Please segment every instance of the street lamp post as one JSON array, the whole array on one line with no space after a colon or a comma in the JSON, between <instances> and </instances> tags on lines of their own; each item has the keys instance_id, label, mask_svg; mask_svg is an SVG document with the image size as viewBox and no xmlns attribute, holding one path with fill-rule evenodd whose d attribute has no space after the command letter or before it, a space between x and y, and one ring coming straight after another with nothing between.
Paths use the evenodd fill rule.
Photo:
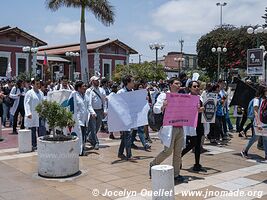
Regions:
<instances>
[{"instance_id":1,"label":"street lamp post","mask_svg":"<svg viewBox=\"0 0 267 200\"><path fill-rule=\"evenodd\" d=\"M67 52L64 54L68 57L71 57L71 66L69 70L69 78L72 82L74 79L74 75L73 77L74 74L74 70L75 72L74 67L74 57L78 57L79 55L79 53L78 52L74 53L76 52Z\"/></svg>"},{"instance_id":2,"label":"street lamp post","mask_svg":"<svg viewBox=\"0 0 267 200\"><path fill-rule=\"evenodd\" d=\"M36 55L38 51L38 47L34 47L26 46L22 48L22 51L26 53L29 53L29 63L28 68L31 72L32 71L34 78L36 75L36 67L37 69L36 63L37 59L35 55ZM31 67L31 62L30 61L31 55L33 52L33 60L32 65ZM31 71L30 67L31 68L33 69Z\"/></svg>"},{"instance_id":3,"label":"street lamp post","mask_svg":"<svg viewBox=\"0 0 267 200\"><path fill-rule=\"evenodd\" d=\"M226 2L222 3L218 3L220 2L216 3L217 6L220 6L220 28L222 28L222 7L227 5L227 3Z\"/></svg>"},{"instance_id":4,"label":"street lamp post","mask_svg":"<svg viewBox=\"0 0 267 200\"><path fill-rule=\"evenodd\" d=\"M156 68L158 64L158 50L162 50L165 46L164 44L154 43L155 44L150 44L149 46L151 50L155 50L156 52Z\"/></svg>"},{"instance_id":5,"label":"street lamp post","mask_svg":"<svg viewBox=\"0 0 267 200\"><path fill-rule=\"evenodd\" d=\"M260 46L260 39L259 34L266 33L267 33L267 27L264 28L260 26L254 29L251 27L250 26L247 30L247 33L251 35L254 34L256 35L257 41L257 48L261 47Z\"/></svg>"},{"instance_id":6,"label":"street lamp post","mask_svg":"<svg viewBox=\"0 0 267 200\"><path fill-rule=\"evenodd\" d=\"M218 56L218 62L217 60L218 64L218 68L217 77L219 80L220 76L220 66L221 62L220 64L221 58L221 53L226 53L227 52L227 48L223 47L225 48L219 47L215 48L214 46L211 50L214 54L215 53L217 52Z\"/></svg>"},{"instance_id":7,"label":"street lamp post","mask_svg":"<svg viewBox=\"0 0 267 200\"><path fill-rule=\"evenodd\" d=\"M178 66L178 72L180 76L181 70L182 65L183 67L183 62L186 60L182 57L177 57L179 58L174 58L174 61L177 62Z\"/></svg>"}]
</instances>

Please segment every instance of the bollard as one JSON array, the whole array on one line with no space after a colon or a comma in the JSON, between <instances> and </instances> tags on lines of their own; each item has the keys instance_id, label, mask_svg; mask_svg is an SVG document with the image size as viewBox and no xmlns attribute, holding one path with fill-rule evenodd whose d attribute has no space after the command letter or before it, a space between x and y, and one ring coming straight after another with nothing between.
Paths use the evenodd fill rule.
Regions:
<instances>
[{"instance_id":1,"label":"bollard","mask_svg":"<svg viewBox=\"0 0 267 200\"><path fill-rule=\"evenodd\" d=\"M152 182L152 200L173 200L175 199L174 188L174 171L173 166L167 165L156 165L151 168Z\"/></svg>"},{"instance_id":2,"label":"bollard","mask_svg":"<svg viewBox=\"0 0 267 200\"><path fill-rule=\"evenodd\" d=\"M25 129L21 130L19 130L18 133L18 141L19 151L20 153L24 153L31 152L32 150L32 139L31 130Z\"/></svg>"}]
</instances>

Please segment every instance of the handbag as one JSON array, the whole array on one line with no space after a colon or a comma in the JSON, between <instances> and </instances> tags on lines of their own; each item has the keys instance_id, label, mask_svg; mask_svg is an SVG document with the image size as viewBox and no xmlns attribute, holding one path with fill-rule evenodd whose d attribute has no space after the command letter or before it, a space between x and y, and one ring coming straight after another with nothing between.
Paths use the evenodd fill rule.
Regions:
<instances>
[{"instance_id":1,"label":"handbag","mask_svg":"<svg viewBox=\"0 0 267 200\"><path fill-rule=\"evenodd\" d=\"M3 101L7 106L12 107L14 103L15 100L11 98L10 98L8 95L4 97Z\"/></svg>"}]
</instances>

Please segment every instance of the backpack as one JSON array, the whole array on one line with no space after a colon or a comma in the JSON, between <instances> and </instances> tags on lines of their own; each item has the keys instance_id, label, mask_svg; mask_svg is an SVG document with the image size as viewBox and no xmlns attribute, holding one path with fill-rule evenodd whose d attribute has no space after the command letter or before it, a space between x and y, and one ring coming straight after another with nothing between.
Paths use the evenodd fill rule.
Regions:
<instances>
[{"instance_id":1,"label":"backpack","mask_svg":"<svg viewBox=\"0 0 267 200\"><path fill-rule=\"evenodd\" d=\"M267 100L266 99L264 100L263 101L260 107L260 121L265 124L267 124Z\"/></svg>"},{"instance_id":2,"label":"backpack","mask_svg":"<svg viewBox=\"0 0 267 200\"><path fill-rule=\"evenodd\" d=\"M153 110L153 105L148 112L148 124L150 128L154 131L159 131L163 124L163 118L164 114L163 113L155 114Z\"/></svg>"},{"instance_id":3,"label":"backpack","mask_svg":"<svg viewBox=\"0 0 267 200\"><path fill-rule=\"evenodd\" d=\"M253 108L254 99L253 99L249 102L247 116L250 120L253 120L255 116L254 115L254 106Z\"/></svg>"},{"instance_id":4,"label":"backpack","mask_svg":"<svg viewBox=\"0 0 267 200\"><path fill-rule=\"evenodd\" d=\"M8 107L12 107L14 105L15 99L12 98L8 95L6 95L3 100L3 101ZM17 92L17 88L16 86L15 95Z\"/></svg>"}]
</instances>

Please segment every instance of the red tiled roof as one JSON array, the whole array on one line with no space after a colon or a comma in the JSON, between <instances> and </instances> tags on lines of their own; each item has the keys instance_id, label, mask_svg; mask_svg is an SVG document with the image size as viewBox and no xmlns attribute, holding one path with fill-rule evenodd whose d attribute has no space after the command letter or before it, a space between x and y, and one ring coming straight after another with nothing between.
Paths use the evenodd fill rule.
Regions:
<instances>
[{"instance_id":1,"label":"red tiled roof","mask_svg":"<svg viewBox=\"0 0 267 200\"><path fill-rule=\"evenodd\" d=\"M17 27L13 27L13 28L9 26L3 26L5 27L0 27L0 35L3 34L10 32L14 32L25 37L26 38L32 41L36 41L37 42L37 46L42 46L47 45L47 43L41 40L26 32L22 30Z\"/></svg>"},{"instance_id":2,"label":"red tiled roof","mask_svg":"<svg viewBox=\"0 0 267 200\"><path fill-rule=\"evenodd\" d=\"M44 54L44 52L51 55L56 55L65 54L65 52L70 51L76 52L80 51L80 43L75 43L77 44L71 44L56 46L48 47L39 49L38 54ZM128 50L130 54L137 54L138 52L131 48L127 45L117 39L118 40L112 40L108 38L105 39L96 41L87 42L87 49L90 50L94 50L100 47L102 47L109 44L114 43L121 47L122 48Z\"/></svg>"}]
</instances>

